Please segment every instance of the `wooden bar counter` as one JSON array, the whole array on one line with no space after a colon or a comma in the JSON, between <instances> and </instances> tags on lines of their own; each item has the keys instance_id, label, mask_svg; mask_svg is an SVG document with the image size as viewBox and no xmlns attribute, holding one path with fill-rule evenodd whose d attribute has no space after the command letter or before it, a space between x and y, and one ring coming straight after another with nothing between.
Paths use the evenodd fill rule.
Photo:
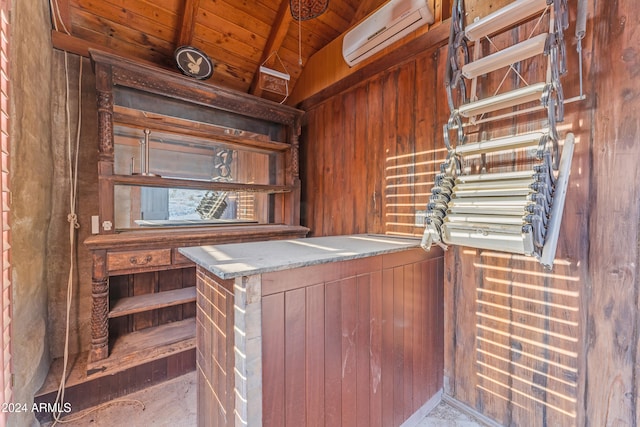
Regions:
<instances>
[{"instance_id":1,"label":"wooden bar counter","mask_svg":"<svg viewBox=\"0 0 640 427\"><path fill-rule=\"evenodd\" d=\"M378 235L351 235L183 248L179 251L197 264L197 312L198 426L205 426L389 426L412 425L438 399L442 385L443 363L443 271L441 251L423 252L417 240Z\"/></svg>"}]
</instances>

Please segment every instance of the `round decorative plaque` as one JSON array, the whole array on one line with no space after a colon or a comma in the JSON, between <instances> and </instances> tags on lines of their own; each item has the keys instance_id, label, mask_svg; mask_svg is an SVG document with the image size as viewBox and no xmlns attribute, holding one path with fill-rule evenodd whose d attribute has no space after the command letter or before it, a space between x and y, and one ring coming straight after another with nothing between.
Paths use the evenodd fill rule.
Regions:
<instances>
[{"instance_id":1,"label":"round decorative plaque","mask_svg":"<svg viewBox=\"0 0 640 427\"><path fill-rule=\"evenodd\" d=\"M201 80L208 79L213 73L213 64L210 58L203 51L191 46L182 46L175 50L174 56L177 66L183 74Z\"/></svg>"}]
</instances>

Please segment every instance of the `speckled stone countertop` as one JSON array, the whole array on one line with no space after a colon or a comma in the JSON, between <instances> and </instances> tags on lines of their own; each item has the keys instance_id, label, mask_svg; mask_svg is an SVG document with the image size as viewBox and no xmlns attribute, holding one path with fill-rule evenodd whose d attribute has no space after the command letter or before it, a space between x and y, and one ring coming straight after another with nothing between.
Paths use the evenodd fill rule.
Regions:
<instances>
[{"instance_id":1,"label":"speckled stone countertop","mask_svg":"<svg viewBox=\"0 0 640 427\"><path fill-rule=\"evenodd\" d=\"M178 250L194 262L222 279L229 279L242 276L246 276L325 263L342 261L401 251L419 247L421 239L395 237L383 235L360 234L354 235L335 236L229 244L182 248Z\"/></svg>"}]
</instances>

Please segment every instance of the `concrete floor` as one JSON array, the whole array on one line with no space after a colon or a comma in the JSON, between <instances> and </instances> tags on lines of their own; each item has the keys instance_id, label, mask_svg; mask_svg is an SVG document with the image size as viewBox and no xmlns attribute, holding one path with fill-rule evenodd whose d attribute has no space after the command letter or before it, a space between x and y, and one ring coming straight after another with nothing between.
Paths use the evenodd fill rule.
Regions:
<instances>
[{"instance_id":1,"label":"concrete floor","mask_svg":"<svg viewBox=\"0 0 640 427\"><path fill-rule=\"evenodd\" d=\"M196 426L196 398L197 388L195 371L172 380L148 388L101 406L70 415L68 419L75 419L60 425L75 427L89 426L93 427L122 426L139 427L156 426L187 427ZM441 401L423 420L418 423L416 427L479 427L483 425ZM43 427L50 427L52 423L46 423Z\"/></svg>"}]
</instances>

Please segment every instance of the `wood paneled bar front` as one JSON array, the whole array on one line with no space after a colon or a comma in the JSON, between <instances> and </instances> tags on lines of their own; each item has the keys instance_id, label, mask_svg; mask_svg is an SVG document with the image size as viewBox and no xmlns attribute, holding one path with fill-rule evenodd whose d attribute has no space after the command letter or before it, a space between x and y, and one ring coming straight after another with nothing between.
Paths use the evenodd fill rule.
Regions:
<instances>
[{"instance_id":1,"label":"wood paneled bar front","mask_svg":"<svg viewBox=\"0 0 640 427\"><path fill-rule=\"evenodd\" d=\"M298 139L303 111L193 79L143 63L92 50L90 54L96 77L98 112L98 178L99 216L92 236L85 240L93 259L92 287L91 346L87 369L89 374L116 371L181 352L193 351L195 347L195 265L176 251L180 247L304 237L309 229L300 226L300 192Z\"/></svg>"},{"instance_id":2,"label":"wood paneled bar front","mask_svg":"<svg viewBox=\"0 0 640 427\"><path fill-rule=\"evenodd\" d=\"M243 425L273 427L326 425L335 426L398 426L418 420L439 400L443 371L443 256L441 250L422 251L418 240L380 235L348 235L340 236L183 248L179 251L197 264L197 324L196 343L198 379L198 426Z\"/></svg>"}]
</instances>

